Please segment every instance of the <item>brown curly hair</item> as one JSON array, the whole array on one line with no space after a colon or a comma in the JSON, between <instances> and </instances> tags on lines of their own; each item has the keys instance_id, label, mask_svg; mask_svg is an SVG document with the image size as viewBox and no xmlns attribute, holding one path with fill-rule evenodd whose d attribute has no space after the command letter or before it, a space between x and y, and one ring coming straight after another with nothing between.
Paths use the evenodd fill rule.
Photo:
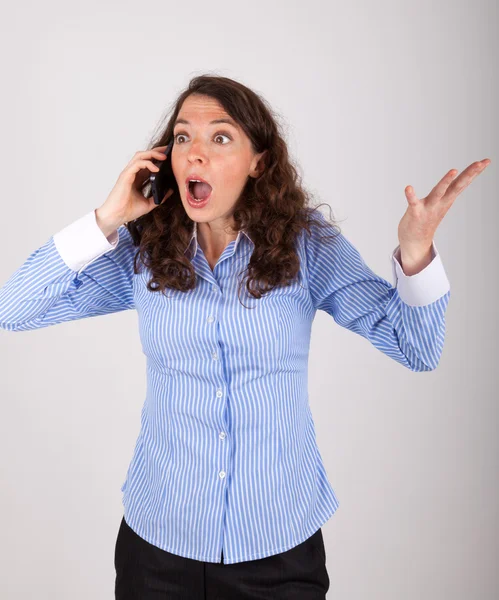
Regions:
<instances>
[{"instance_id":1,"label":"brown curly hair","mask_svg":"<svg viewBox=\"0 0 499 600\"><path fill-rule=\"evenodd\" d=\"M300 271L299 257L295 249L295 240L303 229L311 234L310 226L324 227L330 225L324 215L321 220L314 214L325 202L315 207L311 205L312 195L302 187L299 175L289 156L287 146L278 124L278 118L262 97L239 82L226 77L204 74L193 78L174 103L173 113L167 123L151 141L147 149L166 145L173 135L175 121L186 98L194 93L215 98L225 110L242 128L250 140L255 154L268 150L263 156L264 167L257 178L249 177L234 209L232 230L236 231L245 230L255 245L246 270L246 290L257 299L277 286L290 285ZM153 273L147 285L149 290L164 292L166 287L185 292L195 287L197 277L189 258L185 252L193 231L194 222L186 213L177 188L168 200L134 221L125 224L138 250L134 260L134 274L139 273L137 259ZM332 220L331 225L340 231L336 222Z\"/></svg>"}]
</instances>

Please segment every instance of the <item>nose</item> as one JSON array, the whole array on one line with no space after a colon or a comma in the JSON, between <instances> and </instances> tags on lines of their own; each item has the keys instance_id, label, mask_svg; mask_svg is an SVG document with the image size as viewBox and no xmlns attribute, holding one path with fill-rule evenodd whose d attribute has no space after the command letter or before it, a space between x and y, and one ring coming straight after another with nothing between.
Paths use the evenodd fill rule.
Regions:
<instances>
[{"instance_id":1,"label":"nose","mask_svg":"<svg viewBox=\"0 0 499 600\"><path fill-rule=\"evenodd\" d=\"M203 145L201 141L195 141L191 143L191 144L187 154L188 161L194 161L198 160L205 161L206 159L206 153Z\"/></svg>"}]
</instances>

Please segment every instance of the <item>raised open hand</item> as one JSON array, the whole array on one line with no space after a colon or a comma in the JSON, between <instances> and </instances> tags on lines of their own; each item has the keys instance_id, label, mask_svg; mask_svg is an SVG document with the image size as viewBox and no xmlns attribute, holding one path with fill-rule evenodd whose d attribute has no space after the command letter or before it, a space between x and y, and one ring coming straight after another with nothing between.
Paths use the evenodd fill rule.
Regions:
<instances>
[{"instance_id":1,"label":"raised open hand","mask_svg":"<svg viewBox=\"0 0 499 600\"><path fill-rule=\"evenodd\" d=\"M398 235L401 251L402 261L412 270L418 271L416 265L429 255L435 233L440 223L458 196L490 163L491 159L484 159L470 165L456 178L457 170L452 168L436 185L426 197L419 199L416 195L412 186L407 186L404 191L409 205L398 227Z\"/></svg>"}]
</instances>

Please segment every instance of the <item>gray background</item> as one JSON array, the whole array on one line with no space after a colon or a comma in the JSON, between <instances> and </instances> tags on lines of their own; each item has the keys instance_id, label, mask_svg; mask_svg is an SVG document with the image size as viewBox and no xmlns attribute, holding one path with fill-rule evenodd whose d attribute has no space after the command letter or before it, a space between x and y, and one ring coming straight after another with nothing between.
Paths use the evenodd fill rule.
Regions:
<instances>
[{"instance_id":1,"label":"gray background","mask_svg":"<svg viewBox=\"0 0 499 600\"><path fill-rule=\"evenodd\" d=\"M344 231L374 271L392 282L390 254L398 243L397 226L408 205L403 190L410 183L421 198L453 167L461 171L477 159L491 158L492 164L457 199L434 236L452 287L445 345L440 364L434 372L412 373L319 311L314 322L310 358L310 397L321 453L341 506L323 528L332 599L490 599L498 597L498 527L497 290L498 8L496 2L251 2L138 2L86 0L79 5L51 1L4 5L0 28L2 205L0 285L52 234L104 202L122 169L137 150L143 150L161 118L192 76L207 72L233 77L263 94L285 122L290 151L315 197L330 204ZM122 514L120 487L132 456L145 394L145 367L134 310L22 333L0 331L0 466L1 492L0 597L7 599L109 599L114 597L114 546Z\"/></svg>"}]
</instances>

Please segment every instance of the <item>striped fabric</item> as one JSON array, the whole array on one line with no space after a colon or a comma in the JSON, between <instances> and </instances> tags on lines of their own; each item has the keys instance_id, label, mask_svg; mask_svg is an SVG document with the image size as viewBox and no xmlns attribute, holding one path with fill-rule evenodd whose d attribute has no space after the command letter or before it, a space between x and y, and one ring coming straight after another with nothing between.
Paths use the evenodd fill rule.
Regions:
<instances>
[{"instance_id":1,"label":"striped fabric","mask_svg":"<svg viewBox=\"0 0 499 600\"><path fill-rule=\"evenodd\" d=\"M417 275L405 276L400 265L400 246L391 254L395 287L372 271L343 234L321 242L315 227L311 237L304 231L296 242L301 264L300 279L288 287L275 289L258 300L243 292L239 301L236 287L254 247L250 236L243 232L226 246L213 271L197 241L196 223L187 250L198 277L196 288L186 293L169 290L167 296L146 290L149 271L133 274L134 245L124 225L106 239L97 224L94 210L58 232L36 250L0 289L0 326L7 331L26 331L72 320L132 309L137 310L141 341L146 360L147 391L141 414L141 427L122 489L125 521L139 536L163 550L200 561L220 562L222 550L226 564L262 558L291 549L305 540L326 523L339 506L319 452L308 393L308 361L311 327L317 309L331 314L336 323L367 339L375 348L414 372L435 370L439 362L445 337L445 313L451 290L436 245L432 245L432 262Z\"/></svg>"}]
</instances>

